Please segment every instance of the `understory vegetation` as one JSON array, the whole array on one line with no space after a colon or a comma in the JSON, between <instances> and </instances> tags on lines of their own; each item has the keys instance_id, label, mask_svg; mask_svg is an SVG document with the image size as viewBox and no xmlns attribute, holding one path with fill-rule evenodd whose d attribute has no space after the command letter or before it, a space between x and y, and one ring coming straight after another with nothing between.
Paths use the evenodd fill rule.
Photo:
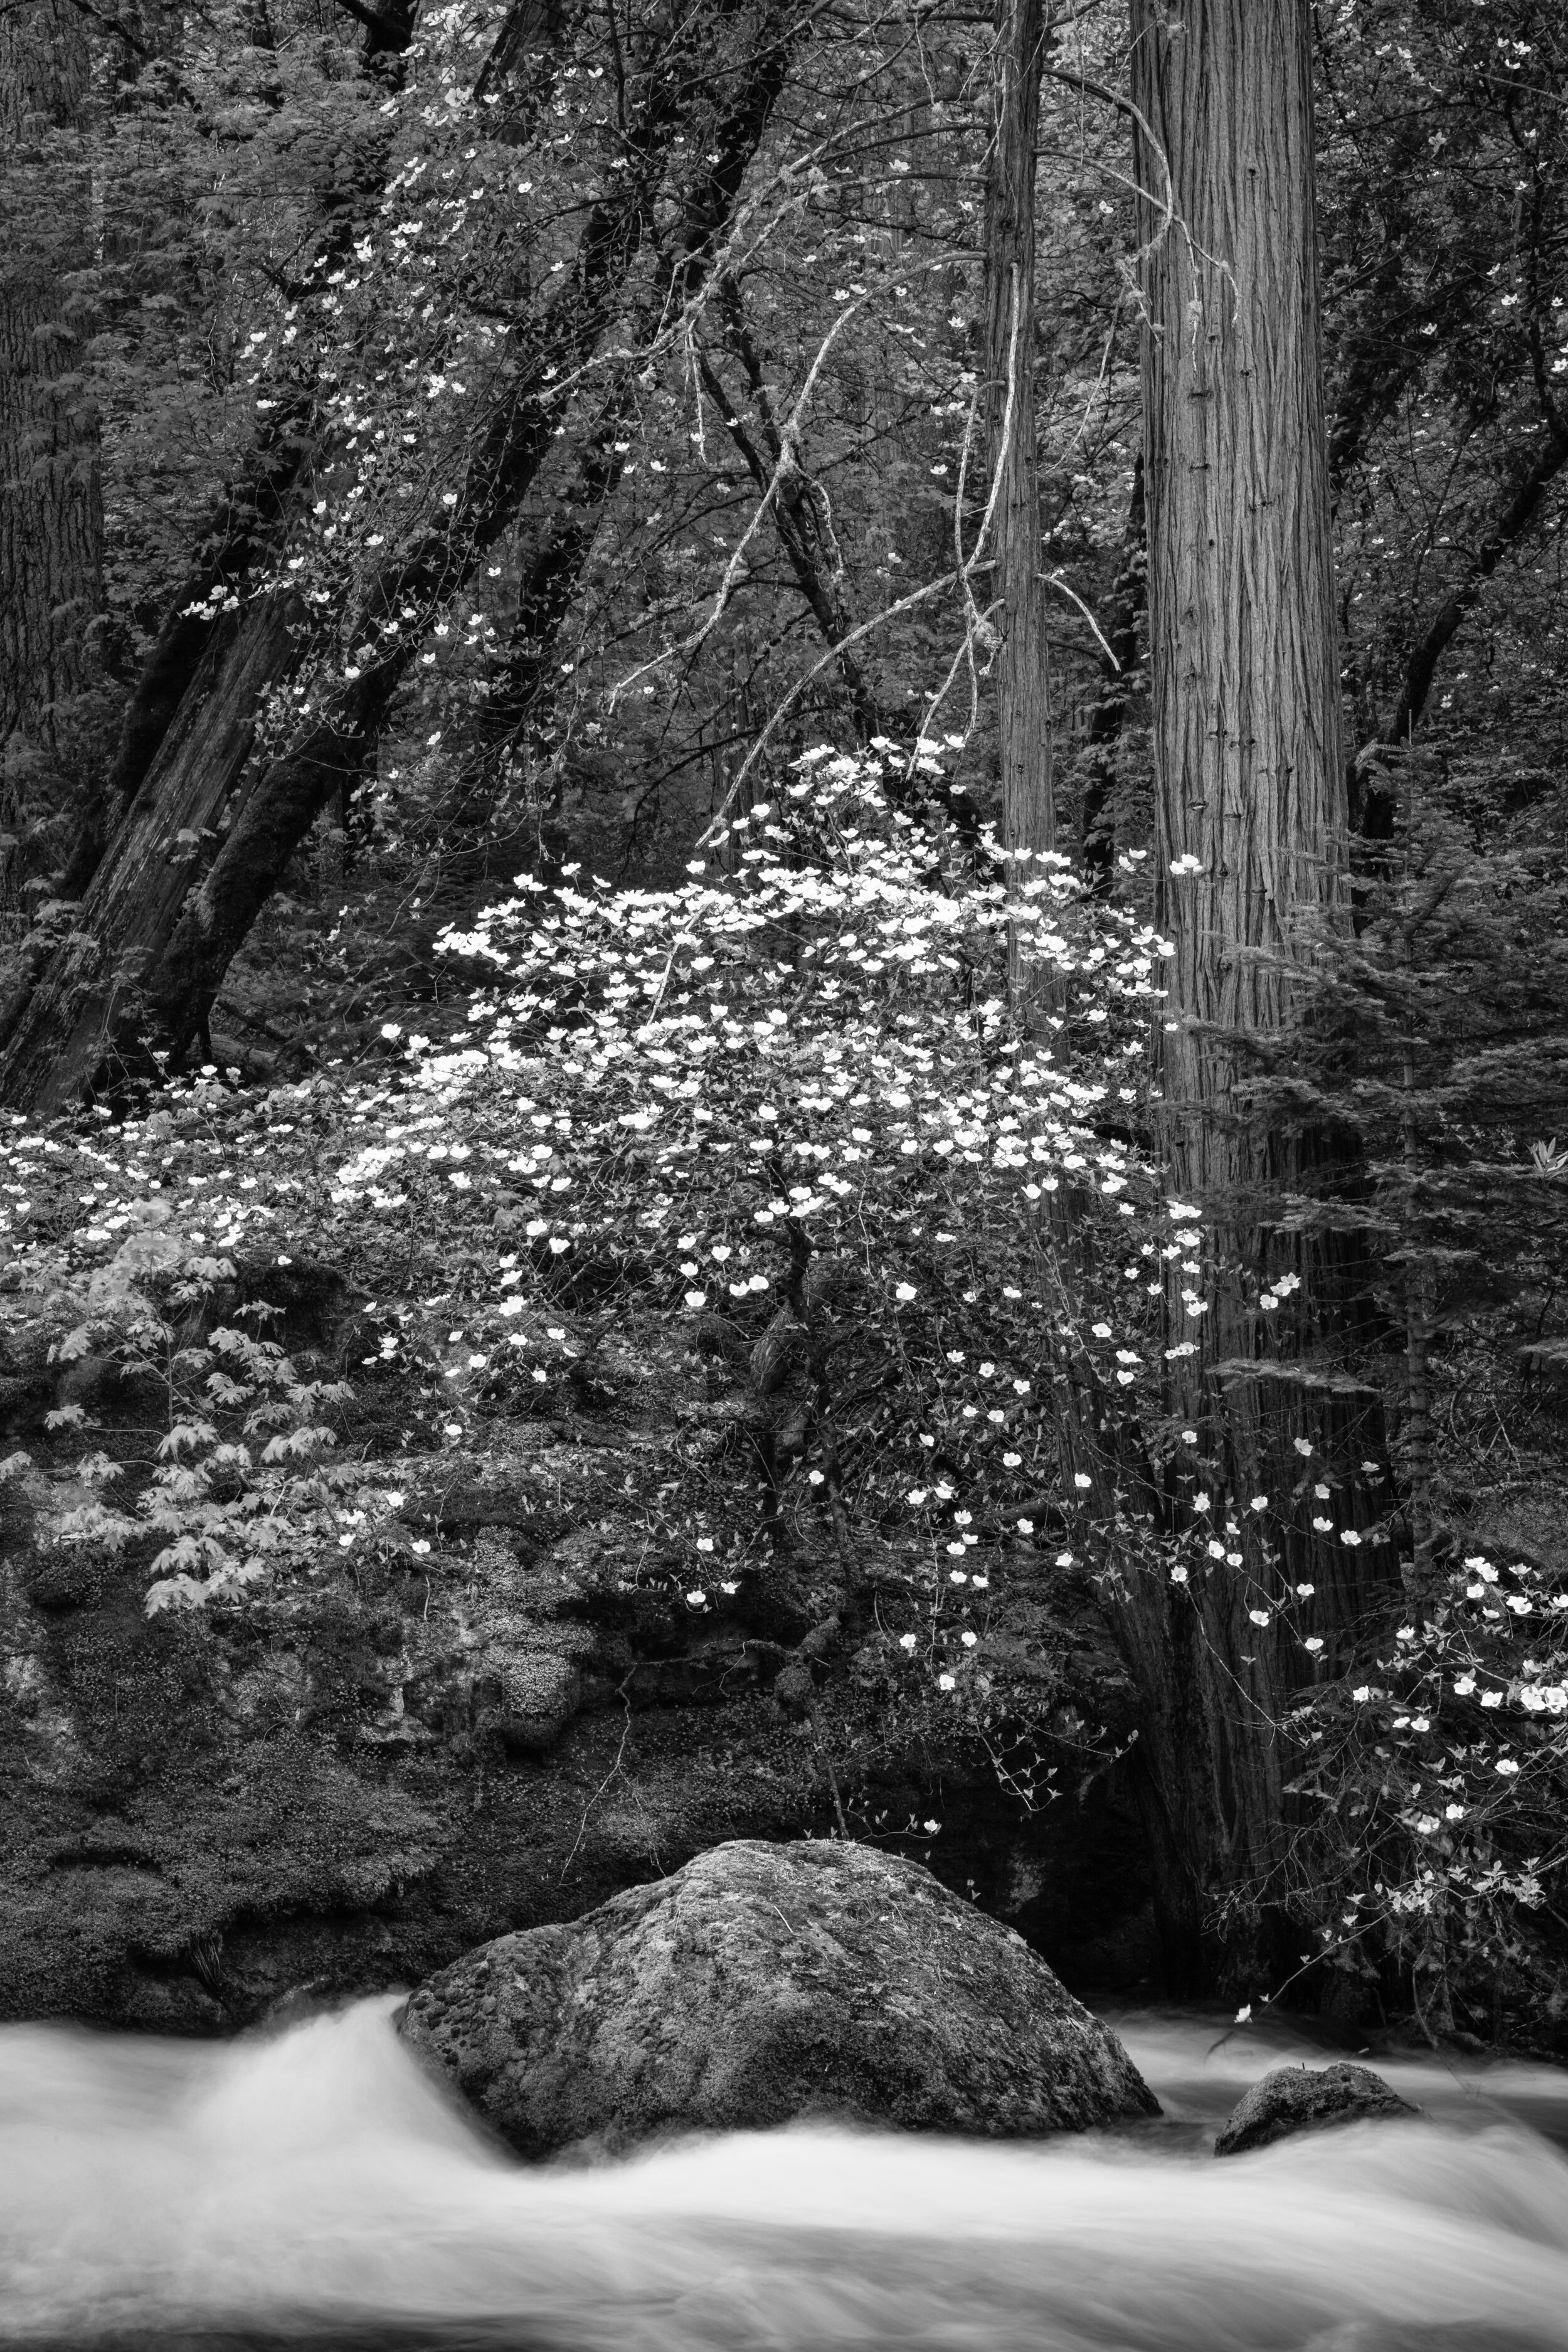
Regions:
<instances>
[{"instance_id":1,"label":"understory vegetation","mask_svg":"<svg viewBox=\"0 0 1568 2352\"><path fill-rule=\"evenodd\" d=\"M532 878L444 942L455 980L439 1040L390 1024L360 1064L262 1089L213 1067L51 1132L14 1121L5 1147L7 1352L39 1370L44 1439L3 1465L8 1479L47 1461L80 1497L51 1531L58 1564L131 1558L150 1612L273 1610L348 1575L384 1587L429 1557L408 1494L474 1465L510 1422L668 1427L657 1475L603 1474L640 1531L641 1557L618 1573L743 1654L785 1581L817 1623L847 1628L881 1712L945 1746L975 1746L1024 1809L1060 1803L1131 1752L1136 1715L1108 1644L1086 1671L1075 1603L1113 1622L1118 1592L1150 1574L1180 1597L1241 1561L1242 1521L1265 1536L1244 1597L1258 1635L1292 1645L1300 1690L1279 1730L1290 1763L1292 1839L1277 1885L1254 1890L1301 1934L1303 1980L1406 1986L1425 2020L1490 2027L1503 2009L1554 2021L1568 1726L1568 1599L1550 1548L1474 1549L1456 1515L1557 1443L1550 1256L1562 1177L1551 1147L1487 1169L1493 1231L1456 1247L1479 1172L1372 1158L1354 1223L1394 1236L1372 1327L1347 1336L1330 1381L1396 1397L1409 1371L1411 1291L1426 1301L1425 1395L1443 1455L1418 1500L1393 1461L1367 1461L1356 1488L1300 1437L1292 1484L1264 1495L1227 1489L1223 1464L1163 1409L1163 1368L1193 1346L1169 1334L1167 1269L1182 1274L1194 1323L1206 1234L1148 1149L1145 1042L1166 946L1147 922L1085 893L1061 861L1029 886L1023 911L1060 1009L1027 1041L1006 1017L1007 892L889 804L889 760L821 751L663 891ZM1342 1547L1403 1547L1418 1506L1444 1521L1428 1574L1382 1617L1336 1631L1289 1566L1294 1531L1309 1526ZM298 1266L334 1269L356 1307L342 1377L309 1377L270 1337ZM854 1733L821 1644L793 1667L839 1819L861 1803ZM1301 1285L1287 1269L1252 1304L1276 1349ZM1500 1421L1511 1459L1488 1465Z\"/></svg>"}]
</instances>

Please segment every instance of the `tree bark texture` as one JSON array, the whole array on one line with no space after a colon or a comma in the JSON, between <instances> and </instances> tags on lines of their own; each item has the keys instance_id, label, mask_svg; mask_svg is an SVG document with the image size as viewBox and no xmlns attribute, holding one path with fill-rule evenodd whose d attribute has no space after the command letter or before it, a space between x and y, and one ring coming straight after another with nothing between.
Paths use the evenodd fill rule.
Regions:
<instances>
[{"instance_id":1,"label":"tree bark texture","mask_svg":"<svg viewBox=\"0 0 1568 2352\"><path fill-rule=\"evenodd\" d=\"M1055 846L1055 819L1035 399L1036 167L1046 35L1046 0L998 0L995 89L992 149L987 180L986 307L989 455L995 505L993 523L994 619L1003 638L995 655L1003 841L1015 889L1033 874L1033 854Z\"/></svg>"},{"instance_id":2,"label":"tree bark texture","mask_svg":"<svg viewBox=\"0 0 1568 2352\"><path fill-rule=\"evenodd\" d=\"M243 762L208 763L212 787L196 794L192 748L211 729L233 751L263 688L293 667L297 640L284 616L266 602L248 612L234 645L248 650L232 676L223 658L205 662L125 823L96 874L75 938L58 952L13 1023L0 1057L0 1095L15 1105L43 1112L80 1097L119 1044L129 1051L139 1028L178 1054L199 1027L229 962L323 805L362 771L429 625L511 523L552 446L576 373L593 358L653 230L656 204L668 204L670 178L694 147L701 159L681 189L670 288L678 304L700 288L782 87L799 18L774 5L747 30L741 0L731 0L700 21L679 20L653 53L625 140L631 165L587 217L574 269L558 298L519 324L517 373L502 383L477 433L457 501L445 524L406 548L366 584L353 634L384 648L356 678L323 682L307 725L282 756L252 767L235 793ZM223 841L199 879L186 866L179 893L140 887L149 858L179 861L221 828Z\"/></svg>"},{"instance_id":3,"label":"tree bark texture","mask_svg":"<svg viewBox=\"0 0 1568 2352\"><path fill-rule=\"evenodd\" d=\"M1228 1105L1238 1032L1272 1038L1294 1025L1319 926L1333 918L1344 888L1345 814L1315 229L1309 15L1298 0L1259 9L1240 0L1134 1L1134 96L1166 159L1136 143L1145 306L1144 400L1152 698L1158 815L1158 922L1178 950L1171 966L1163 1078L1179 1180L1201 1196L1228 1200L1240 1176L1235 1139L1214 1116ZM1175 207L1167 227L1160 200L1167 164ZM1171 865L1186 858L1197 871L1173 877Z\"/></svg>"},{"instance_id":4,"label":"tree bark texture","mask_svg":"<svg viewBox=\"0 0 1568 2352\"><path fill-rule=\"evenodd\" d=\"M0 196L5 233L0 251L0 834L14 835L30 814L55 814L80 780L70 772L79 746L84 700L97 681L93 627L102 604L102 526L97 413L81 372L85 328L75 284L92 261L87 167L75 148L89 99L90 62L84 16L66 0L19 0L0 13ZM0 872L14 862L0 852Z\"/></svg>"},{"instance_id":5,"label":"tree bark texture","mask_svg":"<svg viewBox=\"0 0 1568 2352\"><path fill-rule=\"evenodd\" d=\"M0 1015L0 1066L10 1099L47 1111L74 1099L101 1060L107 1037L142 1018L144 991L153 960L175 926L193 877L212 847L252 748L259 698L289 667L299 623L278 596L250 605L235 627L213 637L153 764L89 882L71 932L35 979L19 986Z\"/></svg>"},{"instance_id":6,"label":"tree bark texture","mask_svg":"<svg viewBox=\"0 0 1568 2352\"><path fill-rule=\"evenodd\" d=\"M237 606L289 512L290 499L316 451L314 404L299 393L279 405L258 440L246 472L226 488L189 570L170 600L165 616L121 716L119 739L99 805L85 825L62 886L63 895L75 898L84 892L107 841L131 807L205 657L238 639Z\"/></svg>"},{"instance_id":7,"label":"tree bark texture","mask_svg":"<svg viewBox=\"0 0 1568 2352\"><path fill-rule=\"evenodd\" d=\"M1118 1628L1142 1699L1145 1767L1187 1896L1163 1898L1170 1937L1189 1946L1189 1979L1225 1966L1257 1983L1273 1969L1286 1819L1283 1717L1291 1689L1313 1672L1300 1634L1321 1632L1333 1660L1345 1630L1378 1591L1379 1555L1305 1538L1305 1443L1320 1462L1350 1425L1343 1408L1290 1374L1239 1377L1233 1368L1271 1355L1273 1328L1253 1303L1266 1268L1299 1266L1312 1298L1311 1250L1274 1230L1279 1189L1298 1178L1310 1146L1264 1133L1237 1101L1237 1087L1260 1062L1278 1064L1306 1010L1313 965L1340 920L1345 874L1345 806L1314 209L1310 21L1304 0L1132 0L1133 78L1140 219L1151 686L1157 809L1157 923L1171 943L1161 1066L1172 1191L1205 1213L1203 1236L1170 1268L1169 1320L1172 1421L1189 1423L1235 1517L1217 1546L1197 1544L1189 1581L1168 1582L1162 1564L1128 1579ZM1166 1496L1169 1524L1212 1537L1178 1484ZM1288 1589L1295 1577L1317 1591L1303 1623ZM1248 1512L1255 1486L1269 1496L1268 1518Z\"/></svg>"}]
</instances>

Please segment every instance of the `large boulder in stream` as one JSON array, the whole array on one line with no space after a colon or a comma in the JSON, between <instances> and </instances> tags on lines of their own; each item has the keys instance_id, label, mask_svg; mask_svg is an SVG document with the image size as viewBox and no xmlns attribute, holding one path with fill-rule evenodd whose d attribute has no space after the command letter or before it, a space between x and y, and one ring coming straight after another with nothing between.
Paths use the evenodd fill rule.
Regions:
<instances>
[{"instance_id":1,"label":"large boulder in stream","mask_svg":"<svg viewBox=\"0 0 1568 2352\"><path fill-rule=\"evenodd\" d=\"M921 1866L856 1843L738 1841L711 1848L670 1877L625 1892L578 1921L498 1937L439 1973L411 1997L401 2032L448 2075L483 2118L521 2154L538 2158L578 2144L610 2151L670 2131L764 2128L809 2113L935 2132L1005 2137L1082 2129L1160 2110L1117 2038L1074 1999L1016 1934L952 1894Z\"/></svg>"},{"instance_id":2,"label":"large boulder in stream","mask_svg":"<svg viewBox=\"0 0 1568 2352\"><path fill-rule=\"evenodd\" d=\"M1314 2071L1303 2065L1276 2068L1253 2086L1236 2105L1215 2141L1215 2156L1245 2153L1297 2133L1378 2117L1419 2114L1373 2071L1344 2061Z\"/></svg>"}]
</instances>

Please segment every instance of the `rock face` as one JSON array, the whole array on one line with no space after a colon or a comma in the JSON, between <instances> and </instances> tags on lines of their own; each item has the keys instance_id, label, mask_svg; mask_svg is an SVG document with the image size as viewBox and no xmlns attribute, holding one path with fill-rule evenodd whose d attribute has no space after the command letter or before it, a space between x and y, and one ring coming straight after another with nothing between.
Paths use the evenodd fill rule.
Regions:
<instances>
[{"instance_id":1,"label":"rock face","mask_svg":"<svg viewBox=\"0 0 1568 2352\"><path fill-rule=\"evenodd\" d=\"M1236 2106L1215 2141L1215 2152L1217 2157L1247 2152L1294 2134L1373 2117L1419 2114L1418 2110L1398 2096L1373 2071L1343 2061L1317 2071L1300 2066L1276 2069L1253 2086Z\"/></svg>"},{"instance_id":2,"label":"rock face","mask_svg":"<svg viewBox=\"0 0 1568 2352\"><path fill-rule=\"evenodd\" d=\"M1082 2128L1160 2111L1117 2039L1074 2000L1016 1935L952 1893L921 1866L853 1843L737 1841L707 1851L671 1877L623 1893L579 1921L500 1937L445 1969L412 1996L401 2027L519 2153L536 2158L584 2141L610 2149L671 2129L761 2128L811 2112L933 2131L1003 2137Z\"/></svg>"}]
</instances>

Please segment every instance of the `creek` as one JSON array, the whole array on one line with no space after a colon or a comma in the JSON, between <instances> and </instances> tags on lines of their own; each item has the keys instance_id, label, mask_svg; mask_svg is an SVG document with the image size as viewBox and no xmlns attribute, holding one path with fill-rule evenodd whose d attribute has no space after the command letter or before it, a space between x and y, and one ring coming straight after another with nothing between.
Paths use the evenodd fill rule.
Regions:
<instances>
[{"instance_id":1,"label":"creek","mask_svg":"<svg viewBox=\"0 0 1568 2352\"><path fill-rule=\"evenodd\" d=\"M1371 2059L1424 2119L1344 2126L1220 2162L1210 2154L1214 2128L1248 2084L1282 2059L1329 2056L1276 2021L1244 2028L1174 2013L1113 2019L1167 2113L1160 2124L1020 2146L936 2140L814 2125L667 2146L622 2163L523 2169L478 2134L395 2038L395 2002L383 1998L228 2044L163 2042L43 2025L0 2028L0 2347L93 2352L1537 2352L1568 2344L1568 2074L1533 2064Z\"/></svg>"}]
</instances>

